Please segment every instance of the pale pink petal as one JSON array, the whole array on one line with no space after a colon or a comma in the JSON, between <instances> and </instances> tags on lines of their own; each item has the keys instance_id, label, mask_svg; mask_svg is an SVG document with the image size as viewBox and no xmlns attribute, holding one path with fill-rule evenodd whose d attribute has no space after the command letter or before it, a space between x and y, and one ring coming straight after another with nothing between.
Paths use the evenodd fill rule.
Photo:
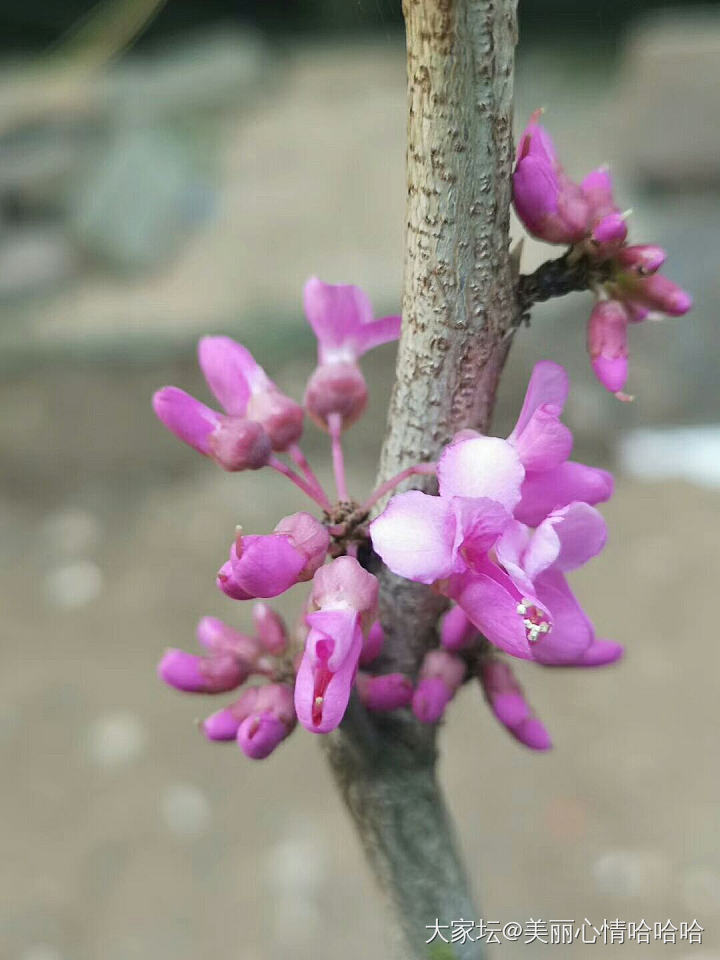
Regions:
<instances>
[{"instance_id":1,"label":"pale pink petal","mask_svg":"<svg viewBox=\"0 0 720 960\"><path fill-rule=\"evenodd\" d=\"M304 307L307 318L318 340L320 363L337 358L337 352L342 353L347 343L351 340L362 325L371 323L373 319L372 307L368 297L359 287L352 285L336 285L324 283L316 277L311 277L307 282L304 289ZM353 359L358 355L351 349L345 359Z\"/></svg>"},{"instance_id":2,"label":"pale pink petal","mask_svg":"<svg viewBox=\"0 0 720 960\"><path fill-rule=\"evenodd\" d=\"M439 497L430 496L418 491L409 491L393 497L382 514L370 524L370 533L374 549L392 571L405 578L428 584L448 576L452 572L454 560L453 549L456 525L455 517L451 503Z\"/></svg>"},{"instance_id":3,"label":"pale pink petal","mask_svg":"<svg viewBox=\"0 0 720 960\"><path fill-rule=\"evenodd\" d=\"M573 437L570 429L559 420L560 408L553 404L545 404L536 409L523 429L513 438L508 439L514 446L526 471L534 471L552 469L567 460L572 449Z\"/></svg>"},{"instance_id":4,"label":"pale pink petal","mask_svg":"<svg viewBox=\"0 0 720 960\"><path fill-rule=\"evenodd\" d=\"M456 527L453 551L453 567L456 572L460 572L465 563L471 564L488 552L508 525L513 522L511 514L499 502L485 498L451 497L450 502L456 521Z\"/></svg>"},{"instance_id":5,"label":"pale pink petal","mask_svg":"<svg viewBox=\"0 0 720 960\"><path fill-rule=\"evenodd\" d=\"M211 455L210 445L211 435L221 422L220 415L181 389L171 386L166 386L157 391L153 397L153 407L157 417L172 433L199 452L207 456Z\"/></svg>"},{"instance_id":6,"label":"pale pink petal","mask_svg":"<svg viewBox=\"0 0 720 960\"><path fill-rule=\"evenodd\" d=\"M314 575L311 598L314 609L329 608L349 608L361 615L367 629L376 618L379 585L376 577L364 569L354 557L342 556L318 569Z\"/></svg>"},{"instance_id":7,"label":"pale pink petal","mask_svg":"<svg viewBox=\"0 0 720 960\"><path fill-rule=\"evenodd\" d=\"M509 510L513 509L520 499L520 489L525 472L517 453L507 441L495 437L479 436L453 443L446 448L438 464L439 491L442 497L485 497L498 502Z\"/></svg>"},{"instance_id":8,"label":"pale pink petal","mask_svg":"<svg viewBox=\"0 0 720 960\"><path fill-rule=\"evenodd\" d=\"M528 473L522 486L522 498L515 508L514 515L518 520L530 526L537 526L551 511L563 507L576 500L584 501L590 504L595 504L606 501L613 495L613 479L611 474L603 470L572 461L568 461L551 470Z\"/></svg>"},{"instance_id":9,"label":"pale pink petal","mask_svg":"<svg viewBox=\"0 0 720 960\"><path fill-rule=\"evenodd\" d=\"M535 363L528 385L520 414L513 430L508 438L509 442L514 442L530 421L535 411L542 406L550 404L558 409L558 414L562 412L569 392L569 378L564 368L559 364L546 360Z\"/></svg>"},{"instance_id":10,"label":"pale pink petal","mask_svg":"<svg viewBox=\"0 0 720 960\"><path fill-rule=\"evenodd\" d=\"M398 315L392 315L372 321L357 329L352 341L355 347L357 356L361 356L375 347L398 339L401 329L402 318Z\"/></svg>"},{"instance_id":11,"label":"pale pink petal","mask_svg":"<svg viewBox=\"0 0 720 960\"><path fill-rule=\"evenodd\" d=\"M576 501L561 509L553 512L536 529L524 554L523 567L532 581L550 567L565 572L578 568L595 556L604 548L607 538L607 529L604 519L598 511L584 502Z\"/></svg>"}]
</instances>

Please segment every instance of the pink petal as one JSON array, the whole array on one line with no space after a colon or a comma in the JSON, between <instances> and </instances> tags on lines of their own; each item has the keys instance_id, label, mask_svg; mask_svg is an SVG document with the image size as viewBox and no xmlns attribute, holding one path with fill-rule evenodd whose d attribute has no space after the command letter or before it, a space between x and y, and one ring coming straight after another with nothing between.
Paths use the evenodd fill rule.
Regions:
<instances>
[{"instance_id":1,"label":"pink petal","mask_svg":"<svg viewBox=\"0 0 720 960\"><path fill-rule=\"evenodd\" d=\"M541 239L545 239L547 219L556 214L559 189L558 177L553 169L545 160L532 156L527 156L518 162L512 179L514 204L516 213L528 231Z\"/></svg>"},{"instance_id":2,"label":"pink petal","mask_svg":"<svg viewBox=\"0 0 720 960\"><path fill-rule=\"evenodd\" d=\"M623 242L627 236L628 230L625 218L620 212L614 211L603 216L595 225L592 231L592 239L601 245L614 244L618 244Z\"/></svg>"},{"instance_id":3,"label":"pink petal","mask_svg":"<svg viewBox=\"0 0 720 960\"><path fill-rule=\"evenodd\" d=\"M616 210L613 194L612 178L608 168L604 166L590 172L581 182L580 187L590 203L593 219L598 219Z\"/></svg>"},{"instance_id":4,"label":"pink petal","mask_svg":"<svg viewBox=\"0 0 720 960\"><path fill-rule=\"evenodd\" d=\"M306 640L306 651L310 653L317 659L326 661L330 672L337 672L345 659L354 646L358 627L358 615L356 611L348 609L331 609L308 613L305 618L311 629Z\"/></svg>"},{"instance_id":5,"label":"pink petal","mask_svg":"<svg viewBox=\"0 0 720 960\"><path fill-rule=\"evenodd\" d=\"M568 460L554 469L541 472L528 473L522 487L522 498L514 510L514 516L520 521L530 526L537 526L552 511L563 507L576 500L594 504L606 501L613 495L613 479L611 474L606 471Z\"/></svg>"},{"instance_id":6,"label":"pink petal","mask_svg":"<svg viewBox=\"0 0 720 960\"><path fill-rule=\"evenodd\" d=\"M534 411L533 415L514 441L510 441L514 446L526 471L552 469L567 460L572 449L573 437L570 429L559 420L559 408L551 404L545 404Z\"/></svg>"},{"instance_id":7,"label":"pink petal","mask_svg":"<svg viewBox=\"0 0 720 960\"><path fill-rule=\"evenodd\" d=\"M371 627L368 632L367 636L363 641L362 649L359 662L361 666L366 666L374 661L381 654L385 638L383 627L378 619Z\"/></svg>"},{"instance_id":8,"label":"pink petal","mask_svg":"<svg viewBox=\"0 0 720 960\"><path fill-rule=\"evenodd\" d=\"M517 453L507 441L495 437L480 436L453 443L446 448L438 464L439 491L443 498L462 497L486 498L497 501L509 510L513 509L520 499L520 489L525 472Z\"/></svg>"},{"instance_id":9,"label":"pink petal","mask_svg":"<svg viewBox=\"0 0 720 960\"><path fill-rule=\"evenodd\" d=\"M167 428L183 441L204 455L211 456L210 441L212 433L218 426L221 420L220 415L182 390L172 386L166 386L156 392L153 397L153 407L156 415Z\"/></svg>"},{"instance_id":10,"label":"pink petal","mask_svg":"<svg viewBox=\"0 0 720 960\"><path fill-rule=\"evenodd\" d=\"M295 689L295 706L299 722L312 733L327 733L338 726L346 711L355 676L362 640L362 635L359 627L355 632L353 644L337 672L332 673L307 650L303 656L297 674Z\"/></svg>"},{"instance_id":11,"label":"pink petal","mask_svg":"<svg viewBox=\"0 0 720 960\"><path fill-rule=\"evenodd\" d=\"M453 570L460 573L466 563L471 565L488 552L508 525L513 522L511 514L497 501L486 498L452 497L450 503L456 519L456 527L453 551Z\"/></svg>"},{"instance_id":12,"label":"pink petal","mask_svg":"<svg viewBox=\"0 0 720 960\"><path fill-rule=\"evenodd\" d=\"M430 496L418 491L409 491L393 497L382 514L370 524L370 533L374 549L392 571L405 578L428 584L448 576L452 572L454 561L453 546L455 537L456 521L451 503L439 497Z\"/></svg>"},{"instance_id":13,"label":"pink petal","mask_svg":"<svg viewBox=\"0 0 720 960\"><path fill-rule=\"evenodd\" d=\"M245 347L226 336L208 336L201 339L198 345L198 357L200 366L210 389L228 414L239 416L245 416L251 393L265 385L270 386L270 382L251 354Z\"/></svg>"},{"instance_id":14,"label":"pink petal","mask_svg":"<svg viewBox=\"0 0 720 960\"><path fill-rule=\"evenodd\" d=\"M594 640L594 632L591 624L568 585L563 574L555 571L547 571L538 578L535 583L537 597L541 603L552 615L552 629L537 643L533 646L533 658L540 663L549 664L574 663L581 659Z\"/></svg>"},{"instance_id":15,"label":"pink petal","mask_svg":"<svg viewBox=\"0 0 720 960\"><path fill-rule=\"evenodd\" d=\"M335 359L353 360L359 355L352 346L347 348L347 344L352 342L359 328L373 321L372 307L368 297L359 287L352 285L336 285L324 283L316 277L311 277L306 283L304 291L304 307L307 318L319 342L319 361L325 362Z\"/></svg>"},{"instance_id":16,"label":"pink petal","mask_svg":"<svg viewBox=\"0 0 720 960\"><path fill-rule=\"evenodd\" d=\"M577 501L549 515L538 527L531 538L523 558L523 566L528 576L533 580L550 567L565 572L578 568L595 556L604 548L607 538L607 528L604 520L598 511L584 502Z\"/></svg>"},{"instance_id":17,"label":"pink petal","mask_svg":"<svg viewBox=\"0 0 720 960\"><path fill-rule=\"evenodd\" d=\"M358 356L362 355L377 346L397 340L400 336L402 317L398 315L391 315L365 324L357 330L353 340Z\"/></svg>"},{"instance_id":18,"label":"pink petal","mask_svg":"<svg viewBox=\"0 0 720 960\"><path fill-rule=\"evenodd\" d=\"M515 442L518 437L527 426L536 410L545 405L550 404L558 408L558 415L562 412L569 393L569 378L564 368L559 364L549 361L539 361L534 367L529 381L521 411L514 429L508 438L509 442Z\"/></svg>"},{"instance_id":19,"label":"pink petal","mask_svg":"<svg viewBox=\"0 0 720 960\"><path fill-rule=\"evenodd\" d=\"M596 638L584 652L578 660L570 663L552 664L546 664L546 666L559 667L565 666L572 667L599 667L614 663L624 655L624 646L615 642Z\"/></svg>"},{"instance_id":20,"label":"pink petal","mask_svg":"<svg viewBox=\"0 0 720 960\"><path fill-rule=\"evenodd\" d=\"M488 562L479 570L451 579L446 593L460 606L477 629L494 645L512 655L525 659L532 659L532 652L518 607L521 597L509 576Z\"/></svg>"}]
</instances>

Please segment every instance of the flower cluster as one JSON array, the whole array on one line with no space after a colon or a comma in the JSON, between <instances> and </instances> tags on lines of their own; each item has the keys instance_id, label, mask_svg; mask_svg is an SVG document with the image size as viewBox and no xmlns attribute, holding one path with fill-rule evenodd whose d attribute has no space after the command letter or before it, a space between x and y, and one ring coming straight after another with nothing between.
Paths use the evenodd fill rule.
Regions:
<instances>
[{"instance_id":1,"label":"flower cluster","mask_svg":"<svg viewBox=\"0 0 720 960\"><path fill-rule=\"evenodd\" d=\"M665 251L655 245L628 245L626 217L615 204L610 173L605 166L592 171L578 184L569 178L560 163L551 137L538 121L541 111L536 111L519 140L513 179L513 200L518 217L533 236L550 243L571 246L570 259L586 256L595 269L597 301L591 313L588 326L588 349L596 377L608 390L627 400L622 392L628 373L627 333L629 324L639 322L653 315L682 316L692 307L692 297L658 271L666 257Z\"/></svg>"},{"instance_id":2,"label":"flower cluster","mask_svg":"<svg viewBox=\"0 0 720 960\"><path fill-rule=\"evenodd\" d=\"M237 527L227 559L217 574L216 584L227 596L242 601L275 598L300 582L311 582L297 638L289 636L281 617L264 602L253 606L254 635L247 635L213 617L200 620L197 638L206 651L200 655L169 649L160 661L159 674L166 683L186 693L219 694L238 689L253 675L264 683L247 687L236 701L204 720L203 731L213 741L236 740L248 757L265 758L300 723L314 733L326 733L340 724L354 686L367 709L382 711L409 705L414 693L410 679L400 674L374 675L362 669L378 658L385 638L377 617L378 581L355 559L359 544L368 539L363 524L374 501L400 479L382 487L364 505L351 502L347 491L341 435L365 410L368 391L357 361L370 348L398 338L400 316L374 319L369 299L355 286L325 284L313 277L305 286L305 311L318 340L318 363L308 382L303 406L281 392L246 348L227 337L205 337L199 342L199 362L208 385L223 412L216 411L176 387L164 387L152 398L155 412L166 428L227 471L273 469L299 487L322 512L322 521L306 511L282 518L270 534L246 534ZM338 502L331 502L299 446L306 412L331 438Z\"/></svg>"},{"instance_id":3,"label":"flower cluster","mask_svg":"<svg viewBox=\"0 0 720 960\"><path fill-rule=\"evenodd\" d=\"M606 540L605 522L594 506L612 496L612 477L604 471L568 460L573 436L559 419L570 387L564 368L547 361L536 364L518 421L507 440L462 431L444 451L437 465L439 496L411 491L394 496L382 514L370 524L373 548L394 573L429 585L454 602L441 627L442 649L430 652L423 663L412 706L420 720L436 721L470 669L477 676L494 715L518 740L535 749L545 749L551 744L540 722L534 717L502 653L548 666L598 666L616 661L623 653L619 644L596 638L593 626L568 585L565 575L601 552Z\"/></svg>"},{"instance_id":4,"label":"flower cluster","mask_svg":"<svg viewBox=\"0 0 720 960\"><path fill-rule=\"evenodd\" d=\"M568 379L562 367L542 361L533 372L518 423L507 440L463 430L444 450L438 462L413 465L377 488L360 504L347 491L341 435L365 409L368 391L357 361L369 348L398 338L400 317L374 319L368 298L357 287L329 285L312 278L305 287L305 310L318 341L318 363L309 380L302 406L281 392L243 346L226 337L205 337L199 344L199 364L222 412L218 412L173 386L156 392L153 405L160 420L177 436L227 470L272 469L300 488L321 512L320 517L304 511L282 518L270 534L248 534L238 526L216 581L221 592L238 601L265 601L301 583L310 584L297 631L289 633L279 615L264 602L254 604L252 636L208 616L197 627L202 656L171 649L161 659L159 674L166 683L186 693L219 694L236 690L254 676L260 683L245 687L237 700L206 718L202 729L210 741L236 741L248 757L264 758L300 724L313 733L328 733L341 723L353 691L368 711L389 711L409 706L422 723L437 723L462 682L477 677L494 714L518 740L536 749L549 747L548 737L528 706L502 653L548 665L598 665L616 660L622 649L599 639L565 581L565 574L597 554L605 542L605 524L593 505L610 498L613 480L606 472L569 460L573 436L559 419L568 393ZM430 585L453 603L441 626L441 648L428 652L416 677L374 671L385 637L378 616L378 580L358 561L358 550L370 544L389 568L401 576ZM331 500L299 447L305 413L330 436L338 500ZM368 525L371 510L404 480L415 474L437 474L439 496L412 491L393 496L383 512Z\"/></svg>"}]
</instances>

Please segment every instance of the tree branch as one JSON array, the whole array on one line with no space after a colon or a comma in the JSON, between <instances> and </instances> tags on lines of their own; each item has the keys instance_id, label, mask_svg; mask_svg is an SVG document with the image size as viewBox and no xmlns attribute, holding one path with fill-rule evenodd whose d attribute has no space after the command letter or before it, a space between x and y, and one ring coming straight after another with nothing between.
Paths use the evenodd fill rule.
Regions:
<instances>
[{"instance_id":1,"label":"tree branch","mask_svg":"<svg viewBox=\"0 0 720 960\"><path fill-rule=\"evenodd\" d=\"M511 342L506 335L516 318L517 296L508 250L512 127L513 60L516 37L516 0L405 0L408 68L407 223L402 335L399 346L396 379L379 473L380 483L417 461L434 460L456 431L467 426L488 429L498 381ZM379 720L354 703L339 731L327 739L330 762L370 861L395 910L404 938L400 955L408 960L431 957L426 924L475 916L469 889L436 777L435 728L424 726L404 711ZM436 623L444 602L428 588L395 577L380 569L382 621L387 637L383 668L415 675L425 651L437 643ZM454 944L455 957L470 960L483 955L479 943ZM423 477L422 486L431 490L433 478Z\"/></svg>"}]
</instances>

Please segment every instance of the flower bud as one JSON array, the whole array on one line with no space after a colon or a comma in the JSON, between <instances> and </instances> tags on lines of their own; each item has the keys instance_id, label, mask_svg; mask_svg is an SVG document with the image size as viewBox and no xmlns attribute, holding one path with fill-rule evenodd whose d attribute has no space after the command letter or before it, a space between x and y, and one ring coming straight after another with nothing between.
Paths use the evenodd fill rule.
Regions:
<instances>
[{"instance_id":1,"label":"flower bud","mask_svg":"<svg viewBox=\"0 0 720 960\"><path fill-rule=\"evenodd\" d=\"M275 533L288 536L292 544L306 559L306 563L298 575L298 581L306 581L311 579L316 571L324 562L330 543L330 536L325 526L309 513L305 512L299 512L282 519L275 527Z\"/></svg>"},{"instance_id":2,"label":"flower bud","mask_svg":"<svg viewBox=\"0 0 720 960\"><path fill-rule=\"evenodd\" d=\"M466 648L477 637L478 631L460 607L454 604L442 619L440 631L441 635L441 644L447 650L453 652Z\"/></svg>"},{"instance_id":3,"label":"flower bud","mask_svg":"<svg viewBox=\"0 0 720 960\"><path fill-rule=\"evenodd\" d=\"M246 718L240 725L237 732L237 742L245 755L252 759L264 759L291 733L283 722L271 714L264 713L262 714L254 714Z\"/></svg>"},{"instance_id":4,"label":"flower bud","mask_svg":"<svg viewBox=\"0 0 720 960\"><path fill-rule=\"evenodd\" d=\"M617 263L624 268L640 275L647 275L655 273L662 265L666 258L666 252L662 247L651 245L623 246L615 256Z\"/></svg>"},{"instance_id":5,"label":"flower bud","mask_svg":"<svg viewBox=\"0 0 720 960\"><path fill-rule=\"evenodd\" d=\"M435 723L440 720L448 704L461 684L466 672L465 662L458 657L443 650L433 650L426 655L420 670L419 680L413 696L412 705L413 713L422 723Z\"/></svg>"},{"instance_id":6,"label":"flower bud","mask_svg":"<svg viewBox=\"0 0 720 960\"><path fill-rule=\"evenodd\" d=\"M412 700L413 694L413 685L408 677L400 673L396 673L374 676L359 671L356 678L356 686L360 699L367 709L376 712L389 711L408 706Z\"/></svg>"},{"instance_id":7,"label":"flower bud","mask_svg":"<svg viewBox=\"0 0 720 960\"><path fill-rule=\"evenodd\" d=\"M256 470L266 465L271 455L271 446L270 439L260 424L254 421L242 418L220 416L218 424L210 436L209 443L210 456L225 470L233 472L249 469Z\"/></svg>"},{"instance_id":8,"label":"flower bud","mask_svg":"<svg viewBox=\"0 0 720 960\"><path fill-rule=\"evenodd\" d=\"M614 393L622 390L627 378L628 368L627 333L628 316L622 304L614 299L597 302L590 315L588 326L588 348L593 369L597 378L606 389Z\"/></svg>"},{"instance_id":9,"label":"flower bud","mask_svg":"<svg viewBox=\"0 0 720 960\"><path fill-rule=\"evenodd\" d=\"M594 226L591 235L592 239L601 246L621 243L627 238L627 225L624 217L619 211L614 211L601 218Z\"/></svg>"},{"instance_id":10,"label":"flower bud","mask_svg":"<svg viewBox=\"0 0 720 960\"><path fill-rule=\"evenodd\" d=\"M302 435L304 412L302 407L275 387L252 395L248 401L247 414L248 418L259 422L269 437L273 450L281 452L297 442Z\"/></svg>"},{"instance_id":11,"label":"flower bud","mask_svg":"<svg viewBox=\"0 0 720 960\"><path fill-rule=\"evenodd\" d=\"M328 429L328 418L334 413L342 418L342 428L346 429L360 417L366 408L368 396L365 380L358 366L352 361L319 364L308 381L304 401L308 414L323 429Z\"/></svg>"},{"instance_id":12,"label":"flower bud","mask_svg":"<svg viewBox=\"0 0 720 960\"><path fill-rule=\"evenodd\" d=\"M376 621L370 628L366 638L364 638L362 649L359 661L360 666L365 666L374 661L380 654L384 644L385 636L383 628L380 621Z\"/></svg>"},{"instance_id":13,"label":"flower bud","mask_svg":"<svg viewBox=\"0 0 720 960\"><path fill-rule=\"evenodd\" d=\"M629 284L625 284L628 289L628 296L653 310L657 310L670 316L682 316L692 308L692 298L688 293L661 274L654 275L636 280Z\"/></svg>"},{"instance_id":14,"label":"flower bud","mask_svg":"<svg viewBox=\"0 0 720 960\"><path fill-rule=\"evenodd\" d=\"M478 677L485 697L495 717L515 739L532 749L539 750L549 750L552 745L549 735L541 722L534 716L516 679L510 666L505 662L492 657L487 659L482 663Z\"/></svg>"},{"instance_id":15,"label":"flower bud","mask_svg":"<svg viewBox=\"0 0 720 960\"><path fill-rule=\"evenodd\" d=\"M249 664L254 663L261 654L261 649L257 640L236 630L215 617L205 616L199 621L196 634L199 644L216 654L231 654Z\"/></svg>"},{"instance_id":16,"label":"flower bud","mask_svg":"<svg viewBox=\"0 0 720 960\"><path fill-rule=\"evenodd\" d=\"M158 674L163 681L181 691L197 693L220 693L235 689L242 684L248 675L247 666L230 654L220 654L209 657L201 657L176 649L168 649L158 665Z\"/></svg>"},{"instance_id":17,"label":"flower bud","mask_svg":"<svg viewBox=\"0 0 720 960\"><path fill-rule=\"evenodd\" d=\"M255 603L252 614L254 624L260 643L272 655L277 656L283 653L287 644L287 633L284 622L280 615L268 605L263 603Z\"/></svg>"}]
</instances>

